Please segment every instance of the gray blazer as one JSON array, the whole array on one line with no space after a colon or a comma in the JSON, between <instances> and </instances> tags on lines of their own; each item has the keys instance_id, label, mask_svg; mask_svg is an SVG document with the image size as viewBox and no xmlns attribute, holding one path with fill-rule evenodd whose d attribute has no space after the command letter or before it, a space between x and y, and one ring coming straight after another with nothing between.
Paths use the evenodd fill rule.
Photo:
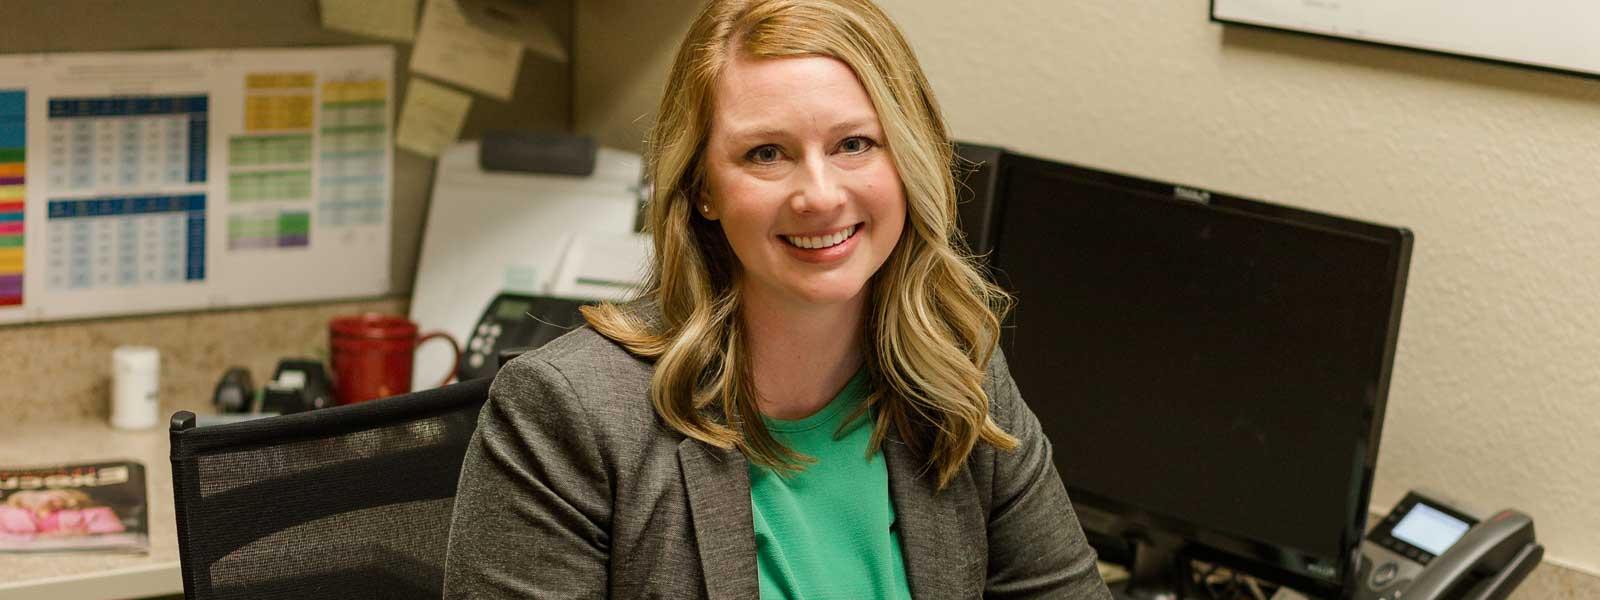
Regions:
<instances>
[{"instance_id":1,"label":"gray blazer","mask_svg":"<svg viewBox=\"0 0 1600 600\"><path fill-rule=\"evenodd\" d=\"M450 533L445 580L445 598L645 598L741 600L759 597L748 466L739 451L725 451L685 437L660 423L647 396L653 366L585 327L507 363L497 375L464 462ZM1051 446L1017 390L1002 356L996 356L985 384L997 424L1022 442L1014 452L997 451L980 443L950 486L936 494L931 476L918 477L922 461L894 436L883 447L910 590L917 600L987 598L1110 598L1051 458Z\"/></svg>"}]
</instances>

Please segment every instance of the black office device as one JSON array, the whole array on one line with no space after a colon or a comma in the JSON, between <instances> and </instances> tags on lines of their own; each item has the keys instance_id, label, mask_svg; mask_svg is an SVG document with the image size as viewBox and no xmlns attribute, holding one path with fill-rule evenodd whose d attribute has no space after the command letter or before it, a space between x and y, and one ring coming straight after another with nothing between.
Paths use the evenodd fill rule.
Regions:
<instances>
[{"instance_id":1,"label":"black office device","mask_svg":"<svg viewBox=\"0 0 1600 600\"><path fill-rule=\"evenodd\" d=\"M488 304L467 341L458 369L459 378L463 380L493 376L503 362L527 350L538 347L585 323L578 308L596 301L501 293Z\"/></svg>"},{"instance_id":2,"label":"black office device","mask_svg":"<svg viewBox=\"0 0 1600 600\"><path fill-rule=\"evenodd\" d=\"M213 403L219 414L243 414L253 412L256 399L256 389L248 368L236 366L228 369L214 388Z\"/></svg>"},{"instance_id":3,"label":"black office device","mask_svg":"<svg viewBox=\"0 0 1600 600\"><path fill-rule=\"evenodd\" d=\"M1090 540L1106 558L1131 563L1131 595L1144 596L1187 588L1189 558L1232 567L1316 596L1335 597L1352 594L1398 332L1412 240L1409 231L1202 190L1000 152L984 165L992 179L993 230L967 236L994 240L993 274L1019 301L1004 329L1002 345L1019 388L1053 443L1055 460Z\"/></svg>"},{"instance_id":4,"label":"black office device","mask_svg":"<svg viewBox=\"0 0 1600 600\"><path fill-rule=\"evenodd\" d=\"M332 380L321 361L313 358L286 358L280 360L272 379L264 386L261 407L264 413L288 414L329 407L335 403Z\"/></svg>"},{"instance_id":5,"label":"black office device","mask_svg":"<svg viewBox=\"0 0 1600 600\"><path fill-rule=\"evenodd\" d=\"M1356 600L1433 600L1437 598L1465 598L1473 600L1502 600L1537 566L1543 555L1543 546L1536 542L1532 518L1518 511L1506 509L1481 522L1467 513L1411 491L1367 535L1363 543L1362 560L1357 576Z\"/></svg>"},{"instance_id":6,"label":"black office device","mask_svg":"<svg viewBox=\"0 0 1600 600\"><path fill-rule=\"evenodd\" d=\"M495 130L486 132L480 142L479 155L479 166L486 171L507 171L584 176L592 174L595 168L597 148L593 138L587 136L553 133Z\"/></svg>"}]
</instances>

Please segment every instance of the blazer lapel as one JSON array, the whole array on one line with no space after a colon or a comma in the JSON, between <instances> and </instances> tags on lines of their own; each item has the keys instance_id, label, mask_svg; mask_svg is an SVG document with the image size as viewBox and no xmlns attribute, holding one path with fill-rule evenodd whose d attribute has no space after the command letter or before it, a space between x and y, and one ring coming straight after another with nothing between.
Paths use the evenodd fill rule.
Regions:
<instances>
[{"instance_id":1,"label":"blazer lapel","mask_svg":"<svg viewBox=\"0 0 1600 600\"><path fill-rule=\"evenodd\" d=\"M704 575L706 592L710 600L745 600L759 597L757 564L747 463L740 452L719 449L687 437L678 445L678 456L688 494L692 522Z\"/></svg>"},{"instance_id":2,"label":"blazer lapel","mask_svg":"<svg viewBox=\"0 0 1600 600\"><path fill-rule=\"evenodd\" d=\"M972 563L987 556L987 531L981 512L975 509L977 497L970 474L961 472L945 490L936 492L936 482L933 473L922 477L923 461L890 430L883 443L891 497L895 509L908 583L913 596L919 600L946 598L971 599L979 594L973 587Z\"/></svg>"}]
</instances>

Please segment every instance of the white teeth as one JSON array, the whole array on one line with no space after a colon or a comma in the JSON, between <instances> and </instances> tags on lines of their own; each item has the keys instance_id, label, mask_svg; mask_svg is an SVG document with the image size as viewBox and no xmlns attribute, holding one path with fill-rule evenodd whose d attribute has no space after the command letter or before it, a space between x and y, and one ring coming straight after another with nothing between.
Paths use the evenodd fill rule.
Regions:
<instances>
[{"instance_id":1,"label":"white teeth","mask_svg":"<svg viewBox=\"0 0 1600 600\"><path fill-rule=\"evenodd\" d=\"M843 230L829 236L813 236L809 237L783 236L786 241L795 246L808 249L818 249L838 245L853 235L857 226L853 225Z\"/></svg>"}]
</instances>

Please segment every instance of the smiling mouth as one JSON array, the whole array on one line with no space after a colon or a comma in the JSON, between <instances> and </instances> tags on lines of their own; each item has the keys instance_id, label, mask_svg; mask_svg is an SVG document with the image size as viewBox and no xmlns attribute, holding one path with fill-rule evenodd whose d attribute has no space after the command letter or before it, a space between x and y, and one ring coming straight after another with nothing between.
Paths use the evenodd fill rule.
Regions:
<instances>
[{"instance_id":1,"label":"smiling mouth","mask_svg":"<svg viewBox=\"0 0 1600 600\"><path fill-rule=\"evenodd\" d=\"M830 234L818 236L794 236L784 235L778 236L794 247L804 249L823 249L838 245L850 239L859 229L860 224L855 224Z\"/></svg>"}]
</instances>

